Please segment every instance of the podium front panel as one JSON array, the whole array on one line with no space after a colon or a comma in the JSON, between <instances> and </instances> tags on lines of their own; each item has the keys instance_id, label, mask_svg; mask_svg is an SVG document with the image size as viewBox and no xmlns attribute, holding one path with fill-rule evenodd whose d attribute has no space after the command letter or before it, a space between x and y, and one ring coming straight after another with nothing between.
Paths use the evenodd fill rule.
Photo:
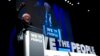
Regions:
<instances>
[{"instance_id":1,"label":"podium front panel","mask_svg":"<svg viewBox=\"0 0 100 56\"><path fill-rule=\"evenodd\" d=\"M29 31L26 31L25 40L25 56L44 56L44 36L41 34Z\"/></svg>"}]
</instances>

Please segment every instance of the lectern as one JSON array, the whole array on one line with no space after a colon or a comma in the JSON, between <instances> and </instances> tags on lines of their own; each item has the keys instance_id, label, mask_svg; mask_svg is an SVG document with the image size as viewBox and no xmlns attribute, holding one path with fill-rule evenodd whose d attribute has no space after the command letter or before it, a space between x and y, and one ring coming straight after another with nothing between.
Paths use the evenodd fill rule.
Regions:
<instances>
[{"instance_id":1,"label":"lectern","mask_svg":"<svg viewBox=\"0 0 100 56\"><path fill-rule=\"evenodd\" d=\"M44 36L41 34L34 32L28 30L27 32L26 30L25 39L24 37L25 50L25 56L44 56Z\"/></svg>"},{"instance_id":2,"label":"lectern","mask_svg":"<svg viewBox=\"0 0 100 56\"><path fill-rule=\"evenodd\" d=\"M25 48L25 56L98 56L94 54L92 54L78 53L71 52L63 51L59 51L49 50L45 49L44 40L44 35L39 33L33 32L28 30L27 32L26 30L26 32L24 40Z\"/></svg>"}]
</instances>

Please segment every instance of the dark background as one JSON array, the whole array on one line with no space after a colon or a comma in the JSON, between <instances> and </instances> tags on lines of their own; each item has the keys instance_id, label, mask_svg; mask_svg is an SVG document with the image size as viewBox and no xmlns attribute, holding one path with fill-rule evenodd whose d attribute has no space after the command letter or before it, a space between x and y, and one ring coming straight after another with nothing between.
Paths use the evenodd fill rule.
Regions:
<instances>
[{"instance_id":1,"label":"dark background","mask_svg":"<svg viewBox=\"0 0 100 56\"><path fill-rule=\"evenodd\" d=\"M80 0L70 0L73 4L74 2L74 5L72 6L62 0L50 0L48 1L50 4L55 3L59 6L61 6L61 7L65 9L63 10L69 10L71 17L72 30L74 34L74 39L76 43L80 43L92 46L94 46L97 54L99 56L99 49L100 51L99 46L99 16L97 15L100 15L96 12L98 12L99 4L97 0L93 1L95 0L85 0L87 1L83 0L82 1ZM0 19L0 54L1 54L0 56L8 56L9 50L10 33L13 28L15 27L16 17L16 1L12 0L13 1L9 2L7 0L3 1L5 0L1 1L0 2L0 15L1 13L0 17L1 21ZM75 4L78 3L76 2L79 1L80 3L80 5ZM90 9L90 12L89 12L86 10Z\"/></svg>"}]
</instances>

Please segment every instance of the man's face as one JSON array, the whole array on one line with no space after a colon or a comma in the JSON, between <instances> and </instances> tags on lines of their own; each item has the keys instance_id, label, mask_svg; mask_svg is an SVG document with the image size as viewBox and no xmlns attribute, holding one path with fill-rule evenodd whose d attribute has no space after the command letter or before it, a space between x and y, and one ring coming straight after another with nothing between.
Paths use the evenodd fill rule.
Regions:
<instances>
[{"instance_id":1,"label":"man's face","mask_svg":"<svg viewBox=\"0 0 100 56\"><path fill-rule=\"evenodd\" d=\"M30 14L26 13L25 13L23 17L24 22L28 24L29 24L31 18Z\"/></svg>"}]
</instances>

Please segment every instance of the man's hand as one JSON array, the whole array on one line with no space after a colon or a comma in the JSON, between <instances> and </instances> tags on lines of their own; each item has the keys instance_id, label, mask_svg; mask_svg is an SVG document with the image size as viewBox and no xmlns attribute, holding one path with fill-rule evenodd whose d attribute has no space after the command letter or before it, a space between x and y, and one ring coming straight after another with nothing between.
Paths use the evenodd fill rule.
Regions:
<instances>
[{"instance_id":1,"label":"man's hand","mask_svg":"<svg viewBox=\"0 0 100 56\"><path fill-rule=\"evenodd\" d=\"M23 1L20 5L20 9L24 7L25 5L25 3Z\"/></svg>"},{"instance_id":2,"label":"man's hand","mask_svg":"<svg viewBox=\"0 0 100 56\"><path fill-rule=\"evenodd\" d=\"M25 3L23 1L19 6L19 8L17 8L17 11L20 11L25 5Z\"/></svg>"}]
</instances>

